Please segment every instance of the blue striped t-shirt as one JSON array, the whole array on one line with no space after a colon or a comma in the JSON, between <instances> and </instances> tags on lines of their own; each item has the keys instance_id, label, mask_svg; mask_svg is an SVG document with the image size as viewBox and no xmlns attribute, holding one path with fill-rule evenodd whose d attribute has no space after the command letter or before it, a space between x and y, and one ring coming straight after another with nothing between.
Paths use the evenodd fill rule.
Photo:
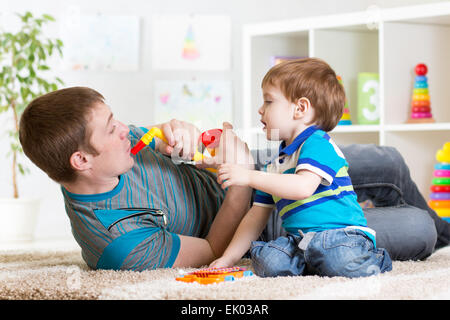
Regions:
<instances>
[{"instance_id":1,"label":"blue striped t-shirt","mask_svg":"<svg viewBox=\"0 0 450 320\"><path fill-rule=\"evenodd\" d=\"M309 170L322 177L321 183L312 196L302 200L293 200L280 198L257 190L254 201L255 205L271 207L276 207L281 217L283 226L288 233L298 234L300 229L303 233L312 232L318 232L330 229L349 227L356 227L366 233L375 245L375 231L366 227L367 223L354 191L351 180L348 174L348 164L342 152L326 132L321 130L316 126L310 126L297 136L291 144L286 147L284 140L280 146L278 156L264 167L265 171L274 173L293 174L301 170Z\"/></svg>"},{"instance_id":2,"label":"blue striped t-shirt","mask_svg":"<svg viewBox=\"0 0 450 320\"><path fill-rule=\"evenodd\" d=\"M207 170L199 169L189 164L175 164L171 158L154 151L154 140L150 146L141 150L135 157L135 164L130 170L120 175L118 185L111 191L99 194L83 195L70 193L62 187L66 211L71 223L72 233L82 250L82 257L89 266L94 269L141 270L172 266L178 254L180 246L179 234L204 238L208 233L210 226L224 199L224 192L217 183L216 176ZM148 129L129 126L131 144L135 145Z\"/></svg>"}]
</instances>

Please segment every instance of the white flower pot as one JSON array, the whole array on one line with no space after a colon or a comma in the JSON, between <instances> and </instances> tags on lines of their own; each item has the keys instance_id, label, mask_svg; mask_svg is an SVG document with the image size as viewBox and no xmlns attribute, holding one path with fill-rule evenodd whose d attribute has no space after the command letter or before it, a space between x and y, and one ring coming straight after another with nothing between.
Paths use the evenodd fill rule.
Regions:
<instances>
[{"instance_id":1,"label":"white flower pot","mask_svg":"<svg viewBox=\"0 0 450 320\"><path fill-rule=\"evenodd\" d=\"M7 242L11 242L30 241L34 239L34 236L40 204L40 200L35 198L21 198L17 199L11 198L0 198L0 242L4 243Z\"/></svg>"}]
</instances>

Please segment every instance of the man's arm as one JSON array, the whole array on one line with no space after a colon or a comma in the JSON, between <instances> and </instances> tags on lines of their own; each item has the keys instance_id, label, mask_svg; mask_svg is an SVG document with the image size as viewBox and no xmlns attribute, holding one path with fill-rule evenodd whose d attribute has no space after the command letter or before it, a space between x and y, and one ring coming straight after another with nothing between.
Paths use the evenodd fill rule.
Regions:
<instances>
[{"instance_id":1,"label":"man's arm","mask_svg":"<svg viewBox=\"0 0 450 320\"><path fill-rule=\"evenodd\" d=\"M180 235L180 249L177 257L174 263L173 267L198 267L209 264L215 259L221 256L230 242L242 218L248 210L252 192L251 188L234 186L230 188L227 193L224 201L217 214L205 239L185 236Z\"/></svg>"},{"instance_id":2,"label":"man's arm","mask_svg":"<svg viewBox=\"0 0 450 320\"><path fill-rule=\"evenodd\" d=\"M176 260L174 266L198 266L208 264L216 258L221 256L230 242L245 213L248 211L252 194L252 188L245 186L232 186L227 192L224 200L215 218L205 239L201 239L192 237L180 236L180 250ZM249 168L254 168L252 156L246 144L236 136L232 129L232 125L224 122L223 131L218 149L217 156L218 161L232 163L239 163Z\"/></svg>"}]
</instances>

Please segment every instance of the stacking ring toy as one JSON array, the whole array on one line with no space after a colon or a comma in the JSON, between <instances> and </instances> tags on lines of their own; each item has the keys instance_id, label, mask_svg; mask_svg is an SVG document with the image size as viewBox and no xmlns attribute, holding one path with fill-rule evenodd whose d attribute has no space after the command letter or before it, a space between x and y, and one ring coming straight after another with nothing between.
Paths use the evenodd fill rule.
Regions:
<instances>
[{"instance_id":1,"label":"stacking ring toy","mask_svg":"<svg viewBox=\"0 0 450 320\"><path fill-rule=\"evenodd\" d=\"M450 192L450 185L432 185L431 188L430 188L433 193Z\"/></svg>"},{"instance_id":2,"label":"stacking ring toy","mask_svg":"<svg viewBox=\"0 0 450 320\"><path fill-rule=\"evenodd\" d=\"M438 215L438 216L442 217L446 217L446 218L450 217L450 208L442 208L438 209L435 209L435 210ZM448 221L447 218L446 220Z\"/></svg>"},{"instance_id":3,"label":"stacking ring toy","mask_svg":"<svg viewBox=\"0 0 450 320\"><path fill-rule=\"evenodd\" d=\"M429 112L422 113L420 112L412 112L411 117L411 118L415 119L424 118L431 118L432 116L433 115Z\"/></svg>"},{"instance_id":4,"label":"stacking ring toy","mask_svg":"<svg viewBox=\"0 0 450 320\"><path fill-rule=\"evenodd\" d=\"M439 170L435 170L434 172L434 176L437 177L450 177L450 170L446 170L440 169Z\"/></svg>"},{"instance_id":5,"label":"stacking ring toy","mask_svg":"<svg viewBox=\"0 0 450 320\"><path fill-rule=\"evenodd\" d=\"M429 200L428 202L429 206L433 209L447 208L450 209L450 200Z\"/></svg>"},{"instance_id":6,"label":"stacking ring toy","mask_svg":"<svg viewBox=\"0 0 450 320\"><path fill-rule=\"evenodd\" d=\"M450 200L450 192L437 192L435 193L431 193L430 195L430 199L435 200Z\"/></svg>"},{"instance_id":7,"label":"stacking ring toy","mask_svg":"<svg viewBox=\"0 0 450 320\"><path fill-rule=\"evenodd\" d=\"M450 163L441 163L443 162L435 164L434 168L438 170L450 170Z\"/></svg>"},{"instance_id":8,"label":"stacking ring toy","mask_svg":"<svg viewBox=\"0 0 450 320\"><path fill-rule=\"evenodd\" d=\"M432 184L435 185L450 185L450 178L433 178L432 180Z\"/></svg>"}]
</instances>

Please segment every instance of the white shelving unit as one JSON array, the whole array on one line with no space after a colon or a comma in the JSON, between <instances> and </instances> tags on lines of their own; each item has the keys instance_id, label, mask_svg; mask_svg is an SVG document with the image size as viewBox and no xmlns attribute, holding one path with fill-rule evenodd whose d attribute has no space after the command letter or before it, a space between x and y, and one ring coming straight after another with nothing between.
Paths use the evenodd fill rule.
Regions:
<instances>
[{"instance_id":1,"label":"white shelving unit","mask_svg":"<svg viewBox=\"0 0 450 320\"><path fill-rule=\"evenodd\" d=\"M243 99L242 118L244 137L252 148L260 146L262 131L257 110L262 103L261 80L270 67L270 57L275 56L301 56L318 57L327 61L342 78L347 97L353 125L349 126L339 126L330 133L338 144L366 143L396 147L402 154L410 168L412 176L424 196L428 198L436 152L445 142L450 141L450 90L448 85L450 77L450 2L439 3L384 9L373 9L362 12L244 25L243 30ZM379 72L380 82L379 94L380 122L376 125L358 125L357 120L357 75L361 72ZM425 63L428 67L428 79L432 113L436 123L416 124L406 123L410 109L414 77L414 66L419 63Z\"/></svg>"}]
</instances>

